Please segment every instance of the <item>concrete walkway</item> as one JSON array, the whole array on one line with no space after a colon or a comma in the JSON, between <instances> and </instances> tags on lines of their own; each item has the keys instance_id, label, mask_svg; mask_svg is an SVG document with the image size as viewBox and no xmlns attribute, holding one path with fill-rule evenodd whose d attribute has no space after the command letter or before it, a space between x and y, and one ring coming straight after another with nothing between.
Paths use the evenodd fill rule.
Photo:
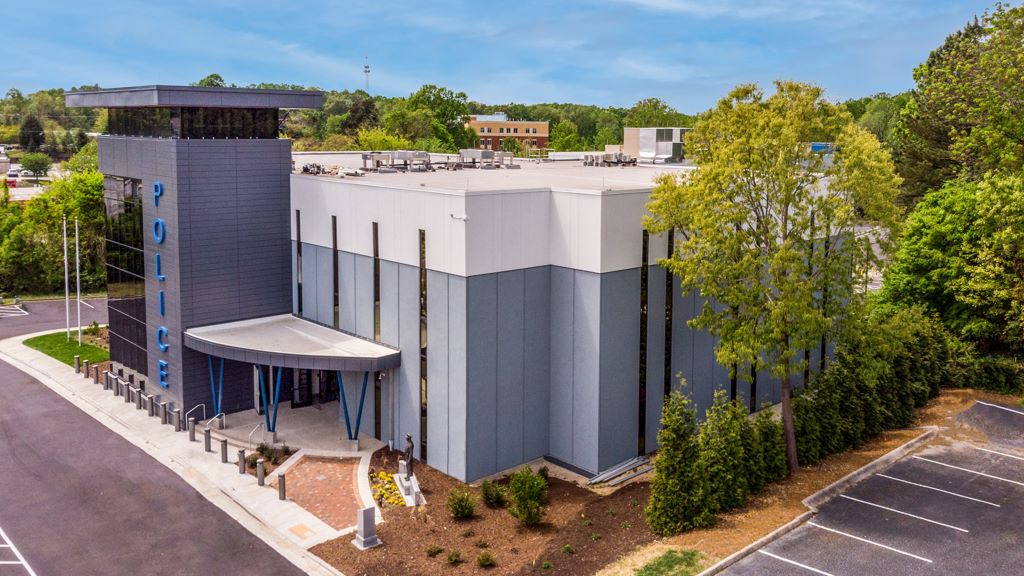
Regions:
<instances>
[{"instance_id":1,"label":"concrete walkway","mask_svg":"<svg viewBox=\"0 0 1024 576\"><path fill-rule=\"evenodd\" d=\"M341 574L307 550L312 546L348 534L352 529L336 530L293 502L279 500L276 488L258 486L253 475L237 473L237 448L229 449L229 464L221 463L219 449L215 442L212 453L205 453L201 433L197 430L197 442L190 443L186 432L175 432L173 426L160 424L159 418L149 418L145 410L137 410L118 396L78 374L70 367L22 344L25 339L53 331L48 331L0 340L0 358L33 377L111 430L141 449L180 476L207 499L298 567L312 575ZM372 494L366 474L369 468L370 452L354 453L309 451L318 455L359 458L359 494L365 505L372 505ZM301 458L304 451L300 450L274 473L284 472Z\"/></svg>"}]
</instances>

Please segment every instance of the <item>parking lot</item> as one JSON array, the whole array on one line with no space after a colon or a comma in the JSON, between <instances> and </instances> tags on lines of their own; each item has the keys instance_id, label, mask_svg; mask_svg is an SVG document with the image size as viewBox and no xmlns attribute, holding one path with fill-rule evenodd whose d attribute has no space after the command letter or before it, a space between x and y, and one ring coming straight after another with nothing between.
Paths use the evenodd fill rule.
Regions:
<instances>
[{"instance_id":1,"label":"parking lot","mask_svg":"<svg viewBox=\"0 0 1024 576\"><path fill-rule=\"evenodd\" d=\"M904 575L1022 574L1024 563L1020 521L1024 516L1024 452L1019 443L1024 434L1024 409L980 401L962 414L960 421L984 433L988 440L945 442L941 437L834 498L808 521L790 533L752 553L723 573L731 575L808 575L841 576L871 574Z\"/></svg>"}]
</instances>

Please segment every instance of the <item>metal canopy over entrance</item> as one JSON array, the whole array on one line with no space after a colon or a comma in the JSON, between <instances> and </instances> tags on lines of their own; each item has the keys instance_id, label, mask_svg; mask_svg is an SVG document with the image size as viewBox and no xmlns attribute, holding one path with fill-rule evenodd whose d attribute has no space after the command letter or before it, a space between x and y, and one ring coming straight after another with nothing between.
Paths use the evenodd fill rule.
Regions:
<instances>
[{"instance_id":1,"label":"metal canopy over entrance","mask_svg":"<svg viewBox=\"0 0 1024 576\"><path fill-rule=\"evenodd\" d=\"M357 439L369 373L383 371L399 366L401 357L399 350L361 337L346 333L288 314L271 316L186 329L184 336L185 346L207 355L214 412L218 413L223 391L223 359L253 364L257 369L267 432L276 432L277 411L281 390L281 375L284 368L312 369L336 371L347 431L349 439ZM363 379L355 425L351 423L341 376L342 372L363 372ZM260 366L270 366L270 377L265 380ZM215 370L214 357L219 358L219 370ZM272 399L272 406L267 405L267 399ZM273 390L267 390L268 385L273 385Z\"/></svg>"}]
</instances>

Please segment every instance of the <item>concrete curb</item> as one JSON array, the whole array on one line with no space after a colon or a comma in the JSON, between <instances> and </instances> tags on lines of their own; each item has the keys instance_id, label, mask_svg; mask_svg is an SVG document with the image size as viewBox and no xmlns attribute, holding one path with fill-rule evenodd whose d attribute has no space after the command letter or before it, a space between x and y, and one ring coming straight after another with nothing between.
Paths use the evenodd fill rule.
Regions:
<instances>
[{"instance_id":1,"label":"concrete curb","mask_svg":"<svg viewBox=\"0 0 1024 576\"><path fill-rule=\"evenodd\" d=\"M797 528L814 515L814 512L806 511L789 522L766 535L701 572L696 576L710 576L718 574L757 550Z\"/></svg>"},{"instance_id":2,"label":"concrete curb","mask_svg":"<svg viewBox=\"0 0 1024 576\"><path fill-rule=\"evenodd\" d=\"M834 498L840 493L900 459L934 436L941 429L936 426L921 427L925 432L919 436L847 475L803 500L802 504L809 509L786 524L699 573L698 576L712 576L723 571L752 553L797 528L816 514L821 506Z\"/></svg>"},{"instance_id":3,"label":"concrete curb","mask_svg":"<svg viewBox=\"0 0 1024 576\"><path fill-rule=\"evenodd\" d=\"M889 466L925 442L929 440L941 429L936 426L920 427L925 431L921 435L893 450L804 499L802 503L809 509L817 513L820 507L834 498L840 493L857 484L880 470Z\"/></svg>"}]
</instances>

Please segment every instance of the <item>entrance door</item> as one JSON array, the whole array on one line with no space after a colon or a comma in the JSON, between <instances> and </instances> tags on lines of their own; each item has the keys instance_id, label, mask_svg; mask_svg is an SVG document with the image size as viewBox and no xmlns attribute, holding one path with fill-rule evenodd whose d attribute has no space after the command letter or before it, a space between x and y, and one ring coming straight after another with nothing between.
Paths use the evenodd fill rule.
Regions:
<instances>
[{"instance_id":1,"label":"entrance door","mask_svg":"<svg viewBox=\"0 0 1024 576\"><path fill-rule=\"evenodd\" d=\"M310 406L313 398L312 391L312 379L311 370L307 369L299 369L298 372L292 395L292 408L296 408Z\"/></svg>"},{"instance_id":2,"label":"entrance door","mask_svg":"<svg viewBox=\"0 0 1024 576\"><path fill-rule=\"evenodd\" d=\"M339 393L337 379L337 372L330 370L320 372L320 382L319 403L325 403L335 401L339 401Z\"/></svg>"}]
</instances>

